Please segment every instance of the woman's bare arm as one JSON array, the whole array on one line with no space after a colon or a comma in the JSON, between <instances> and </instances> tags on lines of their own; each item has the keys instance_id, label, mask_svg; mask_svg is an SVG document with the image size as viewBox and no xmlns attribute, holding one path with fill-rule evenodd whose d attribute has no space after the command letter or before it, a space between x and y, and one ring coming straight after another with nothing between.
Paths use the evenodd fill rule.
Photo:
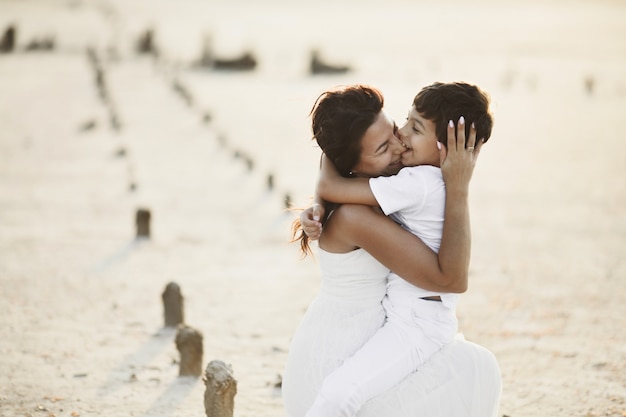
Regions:
<instances>
[{"instance_id":1,"label":"woman's bare arm","mask_svg":"<svg viewBox=\"0 0 626 417\"><path fill-rule=\"evenodd\" d=\"M440 266L437 254L430 249L416 236L409 232L381 213L377 213L373 208L361 205L342 205L333 214L325 231L331 230L342 238L350 242L353 248L361 247L390 269L407 281L426 290L441 292L460 293L465 291L467 287L467 280L462 277L447 275Z\"/></svg>"},{"instance_id":2,"label":"woman's bare arm","mask_svg":"<svg viewBox=\"0 0 626 417\"><path fill-rule=\"evenodd\" d=\"M446 285L456 285L467 290L468 284L468 274L471 251L471 233L468 196L469 185L482 144L482 140L476 141L476 130L473 122L469 129L470 134L466 142L465 133L465 119L461 117L456 127L456 136L455 127L451 120L448 125L448 148L441 146L440 153L441 167L446 187L446 199L442 239L438 257L440 268L443 274L442 283Z\"/></svg>"}]
</instances>

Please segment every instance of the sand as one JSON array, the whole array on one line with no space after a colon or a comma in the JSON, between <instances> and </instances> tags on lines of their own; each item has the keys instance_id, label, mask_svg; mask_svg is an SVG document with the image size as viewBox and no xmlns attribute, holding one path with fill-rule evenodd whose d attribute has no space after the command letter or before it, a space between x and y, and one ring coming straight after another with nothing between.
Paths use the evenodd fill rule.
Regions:
<instances>
[{"instance_id":1,"label":"sand","mask_svg":"<svg viewBox=\"0 0 626 417\"><path fill-rule=\"evenodd\" d=\"M458 313L464 337L490 349L497 356L505 383L499 414L509 416L626 416L626 260L626 190L622 123L626 118L626 27L626 7L617 3L489 3L419 3L396 1L382 7L375 2L237 2L209 4L201 1L3 1L0 5L0 30L13 22L18 30L16 50L0 55L0 416L204 416L202 379L178 376L179 360L173 328L165 328L161 295L169 281L179 283L184 297L185 323L204 334L204 366L214 359L230 364L238 383L234 416L284 416L278 383L292 334L319 285L315 259L300 260L296 246L289 244L289 225L295 215L284 209L287 196L296 208L307 205L314 185L319 151L309 142L308 111L318 93L333 85L360 82L377 85L385 92L390 113L401 122L416 89L435 80L467 79L490 91L496 113L495 135L482 154L471 188L473 247L469 292L462 297ZM219 53L228 56L251 47L262 63L252 72L220 73L190 68L209 32ZM311 77L306 74L307 50L320 44L329 59L353 64L356 70L346 75ZM158 58L135 52L135 40L148 26L154 27L161 50ZM142 207L151 211L151 238L136 239L135 212ZM31 39L54 35L53 51L26 51ZM364 14L353 22L354 37L340 24L355 7ZM406 37L415 35L413 18L430 38L407 42ZM485 30L463 30L466 18ZM87 46L95 52L97 65L88 57ZM326 16L325 30L318 30L320 19ZM97 68L104 73L98 85Z\"/></svg>"}]
</instances>

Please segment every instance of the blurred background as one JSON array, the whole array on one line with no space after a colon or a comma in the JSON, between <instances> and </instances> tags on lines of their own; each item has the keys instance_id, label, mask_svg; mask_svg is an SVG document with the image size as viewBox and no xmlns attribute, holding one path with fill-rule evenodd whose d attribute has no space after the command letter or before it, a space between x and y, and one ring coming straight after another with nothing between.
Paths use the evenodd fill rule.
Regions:
<instances>
[{"instance_id":1,"label":"blurred background","mask_svg":"<svg viewBox=\"0 0 626 417\"><path fill-rule=\"evenodd\" d=\"M280 1L157 1L5 0L1 2L3 26L16 25L16 53L37 49L32 44L52 40L55 57L83 55L87 47L94 48L111 76L151 61L153 74L171 85L177 82L190 94L190 110L210 114L212 125L231 145L252 154L260 172L274 170L277 184L299 197L310 192L317 150L311 150L308 112L319 93L338 84L367 83L379 87L386 96L388 110L398 121L402 121L416 92L433 81L463 80L477 84L491 94L497 119L493 151L485 153L506 160L515 173L529 167L526 157L547 151L556 138L568 137L569 148L555 161L566 159L571 151L607 156L600 146L590 147L588 140L615 128L609 122L624 115L626 36L625 5L618 1L481 1L471 4L460 1L423 2L409 1ZM311 73L311 59L316 50L321 61L333 67L347 67L347 72ZM497 150L498 144L525 144L513 155ZM218 60L235 61L230 71L214 64ZM122 112L123 103L117 103L120 120L132 117ZM54 63L48 63L38 71L54 70ZM577 119L576 128L561 130ZM23 94L37 94L35 85ZM307 169L305 184L298 174ZM594 156L589 162L592 167L599 162ZM135 84L142 83L139 69ZM248 54L248 62L236 61ZM17 121L8 119L9 128Z\"/></svg>"},{"instance_id":2,"label":"blurred background","mask_svg":"<svg viewBox=\"0 0 626 417\"><path fill-rule=\"evenodd\" d=\"M525 143L514 155L494 149L488 153L519 165L506 164L519 174L531 162L523 159L529 154L546 153L556 137L568 137L569 148L555 161L567 159L569 152L581 152L607 156L600 146L590 148L587 138L602 135L613 127L609 122L624 114L626 83L623 78L626 52L624 4L618 1L588 2L553 1L545 2L431 2L397 1L384 3L369 1L200 1L79 1L3 1L1 5L4 28L15 25L15 53L45 49L45 41L51 42L55 57L83 55L88 46L96 51L106 72L131 72L149 60L154 75L186 95L190 110L209 116L213 126L231 146L253 155L259 171L274 172L277 185L294 194L297 200L310 193L317 151L311 148L308 112L319 93L338 84L367 83L379 87L386 96L388 111L399 121L403 121L415 93L433 81L463 80L477 84L491 94L497 119L494 143ZM322 63L320 73L312 73L312 57L316 53ZM123 114L121 101L116 110L120 121L132 116ZM54 71L54 63L48 63L38 71ZM561 130L560 126L571 126L573 120L579 121L574 129ZM22 94L37 94L35 84ZM305 184L298 174L307 169ZM143 76L137 70L135 86ZM594 167L598 158L591 158L589 166ZM326 74L324 64L332 68ZM17 121L7 120L10 127Z\"/></svg>"}]
</instances>

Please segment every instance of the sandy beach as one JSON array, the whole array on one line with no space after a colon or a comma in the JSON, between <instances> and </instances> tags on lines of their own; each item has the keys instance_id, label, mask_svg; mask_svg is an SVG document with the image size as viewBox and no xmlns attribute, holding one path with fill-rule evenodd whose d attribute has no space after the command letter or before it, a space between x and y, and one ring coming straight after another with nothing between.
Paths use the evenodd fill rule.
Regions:
<instances>
[{"instance_id":1,"label":"sandy beach","mask_svg":"<svg viewBox=\"0 0 626 417\"><path fill-rule=\"evenodd\" d=\"M482 86L492 96L496 122L492 140L482 151L470 194L473 238L470 287L458 306L460 329L467 339L491 349L500 364L504 385L499 415L511 417L568 416L626 417L626 173L623 123L626 119L626 5L619 2L480 2L471 6L451 1L435 4L397 0L387 3L324 0L313 4L285 0L216 2L156 0L3 0L0 4L0 30L16 27L14 49L0 53L0 417L130 416L161 417L204 416L202 378L180 377L174 329L164 327L162 293L169 281L180 284L185 304L185 323L203 332L204 365L215 359L231 364L238 383L234 414L238 417L284 417L278 382L285 363L291 335L320 285L316 259L301 260L296 245L288 243L294 213L285 209L287 198L295 208L307 206L315 184L319 152L310 140L308 111L322 90L339 84L368 83L384 91L389 113L401 123L418 88L435 81L465 80ZM196 67L207 38L218 56L231 57L250 49L259 60L255 70L228 72ZM312 76L306 72L311 48L320 48L328 60L353 66L347 74ZM136 239L135 212L142 207L151 211L151 238ZM139 54L137 39L151 27L159 54ZM55 39L52 50L32 46L41 39Z\"/></svg>"}]
</instances>

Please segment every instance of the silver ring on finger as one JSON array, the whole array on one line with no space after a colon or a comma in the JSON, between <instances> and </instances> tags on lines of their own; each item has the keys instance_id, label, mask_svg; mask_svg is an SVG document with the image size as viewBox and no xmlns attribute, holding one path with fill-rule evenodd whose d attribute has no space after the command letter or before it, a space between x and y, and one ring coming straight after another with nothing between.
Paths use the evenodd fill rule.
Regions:
<instances>
[{"instance_id":1,"label":"silver ring on finger","mask_svg":"<svg viewBox=\"0 0 626 417\"><path fill-rule=\"evenodd\" d=\"M468 146L467 151L471 153L474 151L474 147L472 146L473 147L469 147Z\"/></svg>"}]
</instances>

